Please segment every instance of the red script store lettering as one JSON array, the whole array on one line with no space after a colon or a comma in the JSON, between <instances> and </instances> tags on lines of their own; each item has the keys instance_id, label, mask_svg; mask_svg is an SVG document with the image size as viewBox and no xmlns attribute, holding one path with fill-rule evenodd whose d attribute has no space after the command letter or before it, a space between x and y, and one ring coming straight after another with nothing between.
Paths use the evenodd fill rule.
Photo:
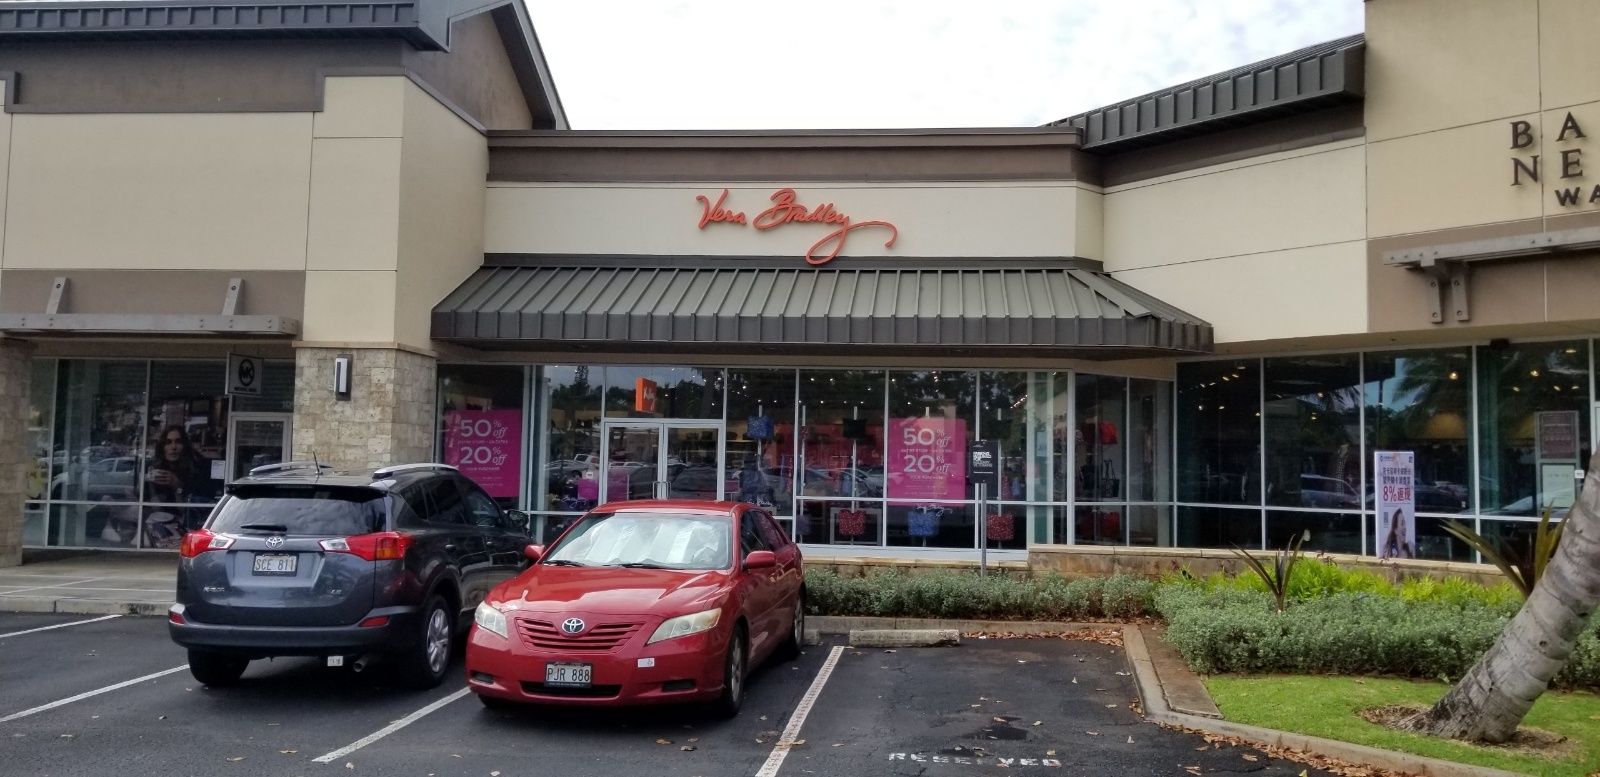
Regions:
<instances>
[{"instance_id":1,"label":"red script store lettering","mask_svg":"<svg viewBox=\"0 0 1600 777\"><path fill-rule=\"evenodd\" d=\"M883 245L887 248L894 245L898 236L897 227L888 221L877 220L854 222L850 216L837 210L831 202L813 208L797 203L797 192L792 188L782 188L773 193L770 198L772 205L749 220L743 211L728 210L725 206L730 191L725 188L714 202L704 195L697 195L696 199L703 207L698 229L704 230L711 224L722 223L753 226L756 230L767 231L789 224L822 224L836 227L810 246L804 256L806 263L815 266L824 265L838 257L852 231L874 227L887 228L889 234Z\"/></svg>"}]
</instances>

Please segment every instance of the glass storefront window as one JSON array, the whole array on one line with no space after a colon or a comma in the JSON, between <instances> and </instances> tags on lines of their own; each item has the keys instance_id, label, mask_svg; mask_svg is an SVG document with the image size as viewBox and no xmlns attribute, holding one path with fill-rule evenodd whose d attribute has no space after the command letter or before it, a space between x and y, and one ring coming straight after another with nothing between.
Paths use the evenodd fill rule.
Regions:
<instances>
[{"instance_id":1,"label":"glass storefront window","mask_svg":"<svg viewBox=\"0 0 1600 777\"><path fill-rule=\"evenodd\" d=\"M1179 506L1176 530L1178 547L1225 549L1235 546L1246 549L1257 549L1262 548L1261 511L1253 509L1240 509Z\"/></svg>"},{"instance_id":2,"label":"glass storefront window","mask_svg":"<svg viewBox=\"0 0 1600 777\"><path fill-rule=\"evenodd\" d=\"M726 456L727 492L731 498L768 506L778 516L792 515L794 484L794 421L796 371L791 369L771 370L731 370L728 377L728 408Z\"/></svg>"},{"instance_id":3,"label":"glass storefront window","mask_svg":"<svg viewBox=\"0 0 1600 777\"><path fill-rule=\"evenodd\" d=\"M52 470L64 471L65 457L53 464L52 445L53 406L57 365L55 360L42 359L31 362L30 394L27 414L25 443L28 447L23 460L31 464L26 485L26 497L31 500L45 499L50 489ZM37 534L43 536L42 527Z\"/></svg>"},{"instance_id":4,"label":"glass storefront window","mask_svg":"<svg viewBox=\"0 0 1600 777\"><path fill-rule=\"evenodd\" d=\"M888 498L907 501L931 501L972 499L972 489L966 481L966 446L975 436L976 373L961 371L889 372L888 416L885 493Z\"/></svg>"},{"instance_id":5,"label":"glass storefront window","mask_svg":"<svg viewBox=\"0 0 1600 777\"><path fill-rule=\"evenodd\" d=\"M1329 513L1305 511L1269 510L1267 514L1266 545L1268 550L1284 549L1296 535L1303 537L1302 549L1309 552L1360 554L1362 550L1361 530L1363 517L1360 513Z\"/></svg>"},{"instance_id":6,"label":"glass storefront window","mask_svg":"<svg viewBox=\"0 0 1600 777\"><path fill-rule=\"evenodd\" d=\"M292 360L269 360L264 362L264 375L261 382L262 393L258 396L235 395L232 399L232 413L293 413L294 396L295 364Z\"/></svg>"},{"instance_id":7,"label":"glass storefront window","mask_svg":"<svg viewBox=\"0 0 1600 777\"><path fill-rule=\"evenodd\" d=\"M891 503L887 507L886 533L888 546L954 548L976 548L976 540L972 504Z\"/></svg>"},{"instance_id":8,"label":"glass storefront window","mask_svg":"<svg viewBox=\"0 0 1600 777\"><path fill-rule=\"evenodd\" d=\"M1076 499L1080 502L1117 502L1122 500L1126 461L1127 425L1126 419L1127 393L1127 379L1083 374L1076 375L1076 427L1074 431L1073 459L1076 476ZM1096 531L1094 543L1104 533ZM1079 543L1087 541L1080 537Z\"/></svg>"},{"instance_id":9,"label":"glass storefront window","mask_svg":"<svg viewBox=\"0 0 1600 777\"><path fill-rule=\"evenodd\" d=\"M883 496L885 471L883 454L885 439L883 424L884 372L868 370L817 371L804 370L799 373L801 494L810 497L837 497L849 499L878 499Z\"/></svg>"},{"instance_id":10,"label":"glass storefront window","mask_svg":"<svg viewBox=\"0 0 1600 777\"><path fill-rule=\"evenodd\" d=\"M646 418L723 419L723 370L715 368L672 367L662 366L606 366L605 371L605 417Z\"/></svg>"},{"instance_id":11,"label":"glass storefront window","mask_svg":"<svg viewBox=\"0 0 1600 777\"><path fill-rule=\"evenodd\" d=\"M225 362L207 361L158 361L151 364L146 456L142 464L143 502L173 506L185 504L214 504L220 496L225 475L228 400L223 391L226 383ZM202 523L206 513L182 509L167 509L146 516L146 538L152 546L162 546Z\"/></svg>"},{"instance_id":12,"label":"glass storefront window","mask_svg":"<svg viewBox=\"0 0 1600 777\"><path fill-rule=\"evenodd\" d=\"M990 500L1023 501L1029 499L1043 469L1028 453L1037 449L1047 449L1049 431L1048 416L1043 413L1046 397L1037 395L1032 389L1029 372L987 372L981 374L982 395L979 415L982 438L996 441L999 473L998 492L987 495Z\"/></svg>"},{"instance_id":13,"label":"glass storefront window","mask_svg":"<svg viewBox=\"0 0 1600 777\"><path fill-rule=\"evenodd\" d=\"M1161 504L1135 504L1128 507L1128 541L1131 546L1171 547L1176 544L1174 538L1171 505Z\"/></svg>"},{"instance_id":14,"label":"glass storefront window","mask_svg":"<svg viewBox=\"0 0 1600 777\"><path fill-rule=\"evenodd\" d=\"M1128 449L1128 473L1126 487L1128 499L1137 502L1170 501L1171 497L1172 409L1172 385L1165 381L1131 379L1130 384L1127 443Z\"/></svg>"},{"instance_id":15,"label":"glass storefront window","mask_svg":"<svg viewBox=\"0 0 1600 777\"><path fill-rule=\"evenodd\" d=\"M526 423L523 405L523 368L519 366L473 365L440 365L438 369L439 425L437 443L441 462L454 466L480 486L504 508L516 508L520 505L523 440Z\"/></svg>"},{"instance_id":16,"label":"glass storefront window","mask_svg":"<svg viewBox=\"0 0 1600 777\"><path fill-rule=\"evenodd\" d=\"M1588 343L1582 340L1482 348L1478 349L1478 431L1482 509L1483 515L1536 516L1548 508L1560 515L1574 503L1574 471L1586 467L1593 446L1590 437L1590 371Z\"/></svg>"},{"instance_id":17,"label":"glass storefront window","mask_svg":"<svg viewBox=\"0 0 1600 777\"><path fill-rule=\"evenodd\" d=\"M536 393L544 440L544 455L541 462L530 462L531 466L543 468L543 475L533 477L537 488L534 504L551 511L580 512L594 506L599 497L599 466L601 453L600 422L602 411L601 369L584 366L545 366L540 369Z\"/></svg>"},{"instance_id":18,"label":"glass storefront window","mask_svg":"<svg viewBox=\"0 0 1600 777\"><path fill-rule=\"evenodd\" d=\"M1184 363L1178 365L1177 394L1178 497L1180 502L1250 505L1260 505L1259 361L1242 359L1236 360ZM1180 513L1180 526L1187 523Z\"/></svg>"},{"instance_id":19,"label":"glass storefront window","mask_svg":"<svg viewBox=\"0 0 1600 777\"><path fill-rule=\"evenodd\" d=\"M1027 545L1029 516L1038 511L1026 504L991 504L979 528L983 535L989 549L998 550L1026 549Z\"/></svg>"},{"instance_id":20,"label":"glass storefront window","mask_svg":"<svg viewBox=\"0 0 1600 777\"><path fill-rule=\"evenodd\" d=\"M53 471L48 497L56 501L135 503L140 499L140 463L144 449L148 363L143 361L62 360L58 363L52 460L60 464Z\"/></svg>"},{"instance_id":21,"label":"glass storefront window","mask_svg":"<svg viewBox=\"0 0 1600 777\"><path fill-rule=\"evenodd\" d=\"M793 535L799 542L813 544L875 546L880 545L883 519L883 508L878 500L802 500L795 516Z\"/></svg>"},{"instance_id":22,"label":"glass storefront window","mask_svg":"<svg viewBox=\"0 0 1600 777\"><path fill-rule=\"evenodd\" d=\"M1361 510L1360 411L1361 395L1359 358L1355 354L1267 358L1264 365L1264 414L1267 505L1344 510Z\"/></svg>"},{"instance_id":23,"label":"glass storefront window","mask_svg":"<svg viewBox=\"0 0 1600 777\"><path fill-rule=\"evenodd\" d=\"M1368 353L1364 356L1366 436L1364 460L1370 463L1376 450L1414 451L1416 471L1415 506L1418 513L1459 513L1472 511L1471 478L1471 444L1469 424L1472 381L1470 348ZM1370 478L1363 495L1363 504L1371 500Z\"/></svg>"}]
</instances>

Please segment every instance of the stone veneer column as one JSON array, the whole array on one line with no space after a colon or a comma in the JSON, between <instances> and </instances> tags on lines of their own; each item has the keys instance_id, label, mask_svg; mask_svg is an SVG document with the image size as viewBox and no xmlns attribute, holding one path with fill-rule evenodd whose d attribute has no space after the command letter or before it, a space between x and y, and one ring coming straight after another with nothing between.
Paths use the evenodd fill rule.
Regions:
<instances>
[{"instance_id":1,"label":"stone veneer column","mask_svg":"<svg viewBox=\"0 0 1600 777\"><path fill-rule=\"evenodd\" d=\"M28 450L28 418L32 369L31 358L34 349L31 343L13 339L0 339L0 567L15 566L21 563L21 555L27 476L34 466L33 453Z\"/></svg>"},{"instance_id":2,"label":"stone veneer column","mask_svg":"<svg viewBox=\"0 0 1600 777\"><path fill-rule=\"evenodd\" d=\"M293 457L301 461L315 458L339 469L360 470L401 463L430 461L433 452L437 362L433 357L395 348L339 348L305 347L297 349L294 404ZM351 399L338 400L333 389L334 359L339 354L352 355Z\"/></svg>"}]
</instances>

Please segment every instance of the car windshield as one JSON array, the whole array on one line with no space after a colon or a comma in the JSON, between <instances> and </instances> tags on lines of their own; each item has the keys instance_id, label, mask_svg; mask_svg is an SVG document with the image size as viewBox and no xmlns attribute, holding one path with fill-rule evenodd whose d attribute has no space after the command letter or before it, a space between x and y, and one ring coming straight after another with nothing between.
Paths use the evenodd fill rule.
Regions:
<instances>
[{"instance_id":1,"label":"car windshield","mask_svg":"<svg viewBox=\"0 0 1600 777\"><path fill-rule=\"evenodd\" d=\"M596 513L586 516L563 537L546 555L542 563L557 565L598 566L629 566L703 570L726 568L730 564L731 521L723 515L642 512L628 511L613 513Z\"/></svg>"},{"instance_id":2,"label":"car windshield","mask_svg":"<svg viewBox=\"0 0 1600 777\"><path fill-rule=\"evenodd\" d=\"M276 487L268 489L250 489L231 495L220 504L208 527L212 532L240 532L263 531L293 535L348 536L384 530L386 512L384 494L373 489L313 487L295 488Z\"/></svg>"}]
</instances>

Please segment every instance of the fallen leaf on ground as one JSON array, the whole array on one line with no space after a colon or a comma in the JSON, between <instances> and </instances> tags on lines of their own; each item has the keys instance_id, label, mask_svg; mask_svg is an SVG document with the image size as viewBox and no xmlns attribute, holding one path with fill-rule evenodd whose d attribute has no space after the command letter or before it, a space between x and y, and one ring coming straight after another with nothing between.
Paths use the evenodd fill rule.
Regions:
<instances>
[{"instance_id":1,"label":"fallen leaf on ground","mask_svg":"<svg viewBox=\"0 0 1600 777\"><path fill-rule=\"evenodd\" d=\"M498 771L491 771L490 773L490 777L498 777L502 773L501 772L497 770Z\"/></svg>"},{"instance_id":2,"label":"fallen leaf on ground","mask_svg":"<svg viewBox=\"0 0 1600 777\"><path fill-rule=\"evenodd\" d=\"M688 742L693 743L698 741L698 737L691 737L687 739Z\"/></svg>"},{"instance_id":3,"label":"fallen leaf on ground","mask_svg":"<svg viewBox=\"0 0 1600 777\"><path fill-rule=\"evenodd\" d=\"M352 771L355 767L352 762L346 762L344 765L345 768Z\"/></svg>"},{"instance_id":4,"label":"fallen leaf on ground","mask_svg":"<svg viewBox=\"0 0 1600 777\"><path fill-rule=\"evenodd\" d=\"M1109 704L1105 705L1108 708L1114 708L1118 706L1117 704Z\"/></svg>"},{"instance_id":5,"label":"fallen leaf on ground","mask_svg":"<svg viewBox=\"0 0 1600 777\"><path fill-rule=\"evenodd\" d=\"M244 760L244 757L228 757L226 760L230 762L238 762Z\"/></svg>"},{"instance_id":6,"label":"fallen leaf on ground","mask_svg":"<svg viewBox=\"0 0 1600 777\"><path fill-rule=\"evenodd\" d=\"M1071 681L1073 685L1074 684L1078 684L1078 681L1076 677L1073 677Z\"/></svg>"},{"instance_id":7,"label":"fallen leaf on ground","mask_svg":"<svg viewBox=\"0 0 1600 777\"><path fill-rule=\"evenodd\" d=\"M806 740L801 739L799 740L795 740L791 742L791 746L797 746L806 744Z\"/></svg>"},{"instance_id":8,"label":"fallen leaf on ground","mask_svg":"<svg viewBox=\"0 0 1600 777\"><path fill-rule=\"evenodd\" d=\"M1243 759L1247 761L1254 762L1259 761L1259 757L1252 754L1246 753L1242 755Z\"/></svg>"},{"instance_id":9,"label":"fallen leaf on ground","mask_svg":"<svg viewBox=\"0 0 1600 777\"><path fill-rule=\"evenodd\" d=\"M842 747L844 743L834 743L830 746L833 747Z\"/></svg>"},{"instance_id":10,"label":"fallen leaf on ground","mask_svg":"<svg viewBox=\"0 0 1600 777\"><path fill-rule=\"evenodd\" d=\"M689 752L695 751L697 748L693 745L685 745L680 747L680 751Z\"/></svg>"},{"instance_id":11,"label":"fallen leaf on ground","mask_svg":"<svg viewBox=\"0 0 1600 777\"><path fill-rule=\"evenodd\" d=\"M655 740L655 744L662 745L669 745L673 743L671 740L664 738L659 738Z\"/></svg>"},{"instance_id":12,"label":"fallen leaf on ground","mask_svg":"<svg viewBox=\"0 0 1600 777\"><path fill-rule=\"evenodd\" d=\"M1031 724L1034 726L1040 726L1042 723L1042 721L1035 721Z\"/></svg>"},{"instance_id":13,"label":"fallen leaf on ground","mask_svg":"<svg viewBox=\"0 0 1600 777\"><path fill-rule=\"evenodd\" d=\"M1197 766L1185 766L1185 771L1191 774L1196 775L1200 775L1202 770Z\"/></svg>"},{"instance_id":14,"label":"fallen leaf on ground","mask_svg":"<svg viewBox=\"0 0 1600 777\"><path fill-rule=\"evenodd\" d=\"M1091 731L1086 731L1087 734L1093 736L1099 736L1101 732L1089 730Z\"/></svg>"},{"instance_id":15,"label":"fallen leaf on ground","mask_svg":"<svg viewBox=\"0 0 1600 777\"><path fill-rule=\"evenodd\" d=\"M1054 750L1048 750L1046 753L1047 756L1054 756L1056 755L1056 751Z\"/></svg>"},{"instance_id":16,"label":"fallen leaf on ground","mask_svg":"<svg viewBox=\"0 0 1600 777\"><path fill-rule=\"evenodd\" d=\"M1130 744L1134 744L1134 738L1130 735L1127 739L1127 743Z\"/></svg>"},{"instance_id":17,"label":"fallen leaf on ground","mask_svg":"<svg viewBox=\"0 0 1600 777\"><path fill-rule=\"evenodd\" d=\"M294 749L283 749L279 750L280 754L296 754L298 751Z\"/></svg>"},{"instance_id":18,"label":"fallen leaf on ground","mask_svg":"<svg viewBox=\"0 0 1600 777\"><path fill-rule=\"evenodd\" d=\"M894 649L886 649L882 652L887 653L895 653L898 652Z\"/></svg>"}]
</instances>

